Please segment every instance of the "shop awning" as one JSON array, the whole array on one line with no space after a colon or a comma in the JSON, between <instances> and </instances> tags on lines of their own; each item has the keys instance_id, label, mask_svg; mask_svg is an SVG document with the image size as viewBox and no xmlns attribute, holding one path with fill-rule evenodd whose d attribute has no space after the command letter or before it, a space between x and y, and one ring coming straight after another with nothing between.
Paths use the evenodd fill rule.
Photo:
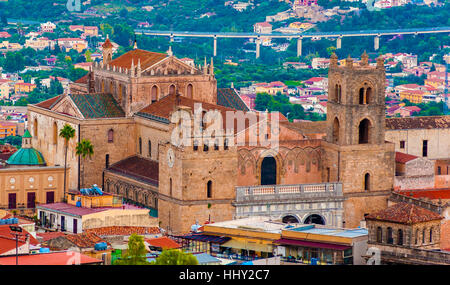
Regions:
<instances>
[{"instance_id":1,"label":"shop awning","mask_svg":"<svg viewBox=\"0 0 450 285\"><path fill-rule=\"evenodd\" d=\"M210 235L202 234L189 234L187 235L178 237L180 238L205 242L209 242L213 243L222 244L230 240L232 238L228 237L222 237Z\"/></svg>"},{"instance_id":2,"label":"shop awning","mask_svg":"<svg viewBox=\"0 0 450 285\"><path fill-rule=\"evenodd\" d=\"M270 244L262 244L254 242L245 241L241 241L233 239L221 245L222 247L226 247L236 249L242 249L255 251L260 252L272 252L272 245Z\"/></svg>"},{"instance_id":3,"label":"shop awning","mask_svg":"<svg viewBox=\"0 0 450 285\"><path fill-rule=\"evenodd\" d=\"M274 244L285 245L300 246L314 248L330 249L339 250L344 250L352 248L349 246L337 244L326 243L307 241L302 240L284 239L281 239L274 241Z\"/></svg>"}]
</instances>

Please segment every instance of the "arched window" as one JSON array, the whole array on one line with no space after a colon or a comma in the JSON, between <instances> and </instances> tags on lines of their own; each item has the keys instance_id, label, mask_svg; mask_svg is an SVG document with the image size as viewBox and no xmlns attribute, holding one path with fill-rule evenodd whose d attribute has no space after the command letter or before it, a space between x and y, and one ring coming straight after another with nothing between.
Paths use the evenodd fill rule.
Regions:
<instances>
[{"instance_id":1,"label":"arched window","mask_svg":"<svg viewBox=\"0 0 450 285\"><path fill-rule=\"evenodd\" d=\"M53 144L55 144L56 145L58 141L58 129L57 124L58 123L54 122L53 127Z\"/></svg>"},{"instance_id":2,"label":"arched window","mask_svg":"<svg viewBox=\"0 0 450 285\"><path fill-rule=\"evenodd\" d=\"M401 229L398 230L398 234L397 241L398 245L403 245L403 230Z\"/></svg>"},{"instance_id":3,"label":"arched window","mask_svg":"<svg viewBox=\"0 0 450 285\"><path fill-rule=\"evenodd\" d=\"M382 243L382 229L381 227L377 227L377 243Z\"/></svg>"},{"instance_id":4,"label":"arched window","mask_svg":"<svg viewBox=\"0 0 450 285\"><path fill-rule=\"evenodd\" d=\"M212 182L211 180L207 182L207 198L212 198Z\"/></svg>"},{"instance_id":5,"label":"arched window","mask_svg":"<svg viewBox=\"0 0 450 285\"><path fill-rule=\"evenodd\" d=\"M209 142L207 141L204 142L203 151L207 152L209 149Z\"/></svg>"},{"instance_id":6,"label":"arched window","mask_svg":"<svg viewBox=\"0 0 450 285\"><path fill-rule=\"evenodd\" d=\"M416 228L415 237L415 244L419 244L418 243L419 238L418 240L419 233L419 230L417 229Z\"/></svg>"},{"instance_id":7,"label":"arched window","mask_svg":"<svg viewBox=\"0 0 450 285\"><path fill-rule=\"evenodd\" d=\"M338 95L339 91L339 86L337 83L335 86L334 98L333 98L335 102L339 102L338 97L339 99Z\"/></svg>"},{"instance_id":8,"label":"arched window","mask_svg":"<svg viewBox=\"0 0 450 285\"><path fill-rule=\"evenodd\" d=\"M224 142L224 150L228 150L228 139L225 139Z\"/></svg>"},{"instance_id":9,"label":"arched window","mask_svg":"<svg viewBox=\"0 0 450 285\"><path fill-rule=\"evenodd\" d=\"M152 103L157 101L158 99L158 89L156 85L154 85L151 90L151 97Z\"/></svg>"},{"instance_id":10,"label":"arched window","mask_svg":"<svg viewBox=\"0 0 450 285\"><path fill-rule=\"evenodd\" d=\"M342 91L341 93L341 85L338 85L338 103L341 103L342 96L341 95Z\"/></svg>"},{"instance_id":11,"label":"arched window","mask_svg":"<svg viewBox=\"0 0 450 285\"><path fill-rule=\"evenodd\" d=\"M439 165L437 168L437 174L440 175L441 175L441 168Z\"/></svg>"},{"instance_id":12,"label":"arched window","mask_svg":"<svg viewBox=\"0 0 450 285\"><path fill-rule=\"evenodd\" d=\"M148 140L148 157L151 158L151 142L152 141Z\"/></svg>"},{"instance_id":13,"label":"arched window","mask_svg":"<svg viewBox=\"0 0 450 285\"><path fill-rule=\"evenodd\" d=\"M37 137L38 133L38 122L37 118L35 118L34 123L34 137Z\"/></svg>"},{"instance_id":14,"label":"arched window","mask_svg":"<svg viewBox=\"0 0 450 285\"><path fill-rule=\"evenodd\" d=\"M192 84L188 84L186 92L186 94L188 98L192 98L193 96L193 88Z\"/></svg>"},{"instance_id":15,"label":"arched window","mask_svg":"<svg viewBox=\"0 0 450 285\"><path fill-rule=\"evenodd\" d=\"M219 145L218 140L215 140L214 146L214 150L217 150L215 151L219 150Z\"/></svg>"},{"instance_id":16,"label":"arched window","mask_svg":"<svg viewBox=\"0 0 450 285\"><path fill-rule=\"evenodd\" d=\"M333 140L332 138L333 143L339 143L339 129L340 127L338 118L336 117L333 123Z\"/></svg>"},{"instance_id":17,"label":"arched window","mask_svg":"<svg viewBox=\"0 0 450 285\"><path fill-rule=\"evenodd\" d=\"M369 139L370 135L369 131L370 127L370 121L367 119L365 119L361 121L359 125L359 144L364 144L369 143Z\"/></svg>"},{"instance_id":18,"label":"arched window","mask_svg":"<svg viewBox=\"0 0 450 285\"><path fill-rule=\"evenodd\" d=\"M109 166L109 154L106 154L105 159L105 167L108 168Z\"/></svg>"},{"instance_id":19,"label":"arched window","mask_svg":"<svg viewBox=\"0 0 450 285\"><path fill-rule=\"evenodd\" d=\"M389 244L393 244L393 234L392 229L393 228L389 227L387 229L387 243Z\"/></svg>"},{"instance_id":20,"label":"arched window","mask_svg":"<svg viewBox=\"0 0 450 285\"><path fill-rule=\"evenodd\" d=\"M373 88L369 87L366 89L365 96L364 104L369 104L372 96L372 89Z\"/></svg>"},{"instance_id":21,"label":"arched window","mask_svg":"<svg viewBox=\"0 0 450 285\"><path fill-rule=\"evenodd\" d=\"M112 143L113 141L114 133L113 129L110 129L108 132L108 143Z\"/></svg>"},{"instance_id":22,"label":"arched window","mask_svg":"<svg viewBox=\"0 0 450 285\"><path fill-rule=\"evenodd\" d=\"M170 178L169 183L169 191L171 197L172 195L172 178Z\"/></svg>"},{"instance_id":23,"label":"arched window","mask_svg":"<svg viewBox=\"0 0 450 285\"><path fill-rule=\"evenodd\" d=\"M169 90L169 95L175 95L175 86L174 85L170 85Z\"/></svg>"},{"instance_id":24,"label":"arched window","mask_svg":"<svg viewBox=\"0 0 450 285\"><path fill-rule=\"evenodd\" d=\"M193 150L196 151L198 150L198 141L196 140L194 140L193 145Z\"/></svg>"},{"instance_id":25,"label":"arched window","mask_svg":"<svg viewBox=\"0 0 450 285\"><path fill-rule=\"evenodd\" d=\"M424 228L422 231L422 244L425 244L425 234L426 232Z\"/></svg>"},{"instance_id":26,"label":"arched window","mask_svg":"<svg viewBox=\"0 0 450 285\"><path fill-rule=\"evenodd\" d=\"M364 88L360 88L359 91L359 104L364 104L364 97L365 93L364 95L365 91Z\"/></svg>"},{"instance_id":27,"label":"arched window","mask_svg":"<svg viewBox=\"0 0 450 285\"><path fill-rule=\"evenodd\" d=\"M139 154L142 155L142 140L143 139L139 138Z\"/></svg>"},{"instance_id":28,"label":"arched window","mask_svg":"<svg viewBox=\"0 0 450 285\"><path fill-rule=\"evenodd\" d=\"M430 230L429 238L429 242L432 243L433 241L433 227L431 227Z\"/></svg>"},{"instance_id":29,"label":"arched window","mask_svg":"<svg viewBox=\"0 0 450 285\"><path fill-rule=\"evenodd\" d=\"M364 189L365 191L369 191L370 189L370 174L368 173L367 172L364 176Z\"/></svg>"}]
</instances>

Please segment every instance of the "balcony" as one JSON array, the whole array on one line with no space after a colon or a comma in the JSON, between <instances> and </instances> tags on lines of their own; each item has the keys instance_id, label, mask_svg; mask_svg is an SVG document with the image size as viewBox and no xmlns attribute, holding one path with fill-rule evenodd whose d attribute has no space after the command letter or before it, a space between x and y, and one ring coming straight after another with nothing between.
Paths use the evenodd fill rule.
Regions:
<instances>
[{"instance_id":1,"label":"balcony","mask_svg":"<svg viewBox=\"0 0 450 285\"><path fill-rule=\"evenodd\" d=\"M283 185L269 185L247 186L236 186L236 204L268 201L274 201L306 199L323 198L331 197L335 198L343 196L342 189L342 183L338 182L334 182L330 183L303 184Z\"/></svg>"}]
</instances>

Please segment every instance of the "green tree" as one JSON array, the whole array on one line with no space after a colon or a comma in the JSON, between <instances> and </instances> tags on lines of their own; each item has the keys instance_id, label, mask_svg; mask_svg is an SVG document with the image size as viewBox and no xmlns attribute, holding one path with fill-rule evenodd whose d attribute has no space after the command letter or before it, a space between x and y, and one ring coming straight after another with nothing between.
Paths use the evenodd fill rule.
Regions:
<instances>
[{"instance_id":1,"label":"green tree","mask_svg":"<svg viewBox=\"0 0 450 285\"><path fill-rule=\"evenodd\" d=\"M85 160L87 156L88 157L91 158L94 153L93 145L89 139L82 139L81 142L77 143L76 148L76 154L80 156ZM85 165L85 161L84 160L83 167L82 181L81 185L85 186L84 183L84 179L85 173L84 169Z\"/></svg>"},{"instance_id":2,"label":"green tree","mask_svg":"<svg viewBox=\"0 0 450 285\"><path fill-rule=\"evenodd\" d=\"M151 263L146 260L146 254L147 252L145 248L144 241L143 237L134 233L130 237L128 243L128 248L125 254L122 255L121 259L116 260L113 265L147 265Z\"/></svg>"},{"instance_id":3,"label":"green tree","mask_svg":"<svg viewBox=\"0 0 450 285\"><path fill-rule=\"evenodd\" d=\"M65 201L66 197L65 195L66 191L66 180L67 160L67 155L69 143L70 139L74 138L75 134L75 129L73 129L70 125L66 124L65 124L63 128L60 131L59 136L63 138L64 138L65 144L65 153L64 172L64 194L63 198Z\"/></svg>"},{"instance_id":4,"label":"green tree","mask_svg":"<svg viewBox=\"0 0 450 285\"><path fill-rule=\"evenodd\" d=\"M150 264L154 265L198 265L198 261L196 257L190 253L183 252L182 250L176 249L173 249L169 250L163 250L163 252L156 258L157 259Z\"/></svg>"}]
</instances>

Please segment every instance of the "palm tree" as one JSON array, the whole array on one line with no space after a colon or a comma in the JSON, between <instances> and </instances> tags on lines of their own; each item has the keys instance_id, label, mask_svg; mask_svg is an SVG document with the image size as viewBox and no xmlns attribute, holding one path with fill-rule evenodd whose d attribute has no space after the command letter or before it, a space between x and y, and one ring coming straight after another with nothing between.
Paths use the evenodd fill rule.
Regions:
<instances>
[{"instance_id":1,"label":"palm tree","mask_svg":"<svg viewBox=\"0 0 450 285\"><path fill-rule=\"evenodd\" d=\"M75 129L70 126L71 125L65 124L63 128L60 131L59 136L65 139L65 154L64 173L64 194L63 198L65 202L66 196L66 178L67 160L67 156L69 141L71 139L75 136Z\"/></svg>"},{"instance_id":2,"label":"palm tree","mask_svg":"<svg viewBox=\"0 0 450 285\"><path fill-rule=\"evenodd\" d=\"M76 147L76 153L77 155L81 155L84 160L88 155L89 159L94 153L93 146L90 140L88 139L82 139L81 142L78 143ZM83 163L82 185L84 186L84 165Z\"/></svg>"}]
</instances>

